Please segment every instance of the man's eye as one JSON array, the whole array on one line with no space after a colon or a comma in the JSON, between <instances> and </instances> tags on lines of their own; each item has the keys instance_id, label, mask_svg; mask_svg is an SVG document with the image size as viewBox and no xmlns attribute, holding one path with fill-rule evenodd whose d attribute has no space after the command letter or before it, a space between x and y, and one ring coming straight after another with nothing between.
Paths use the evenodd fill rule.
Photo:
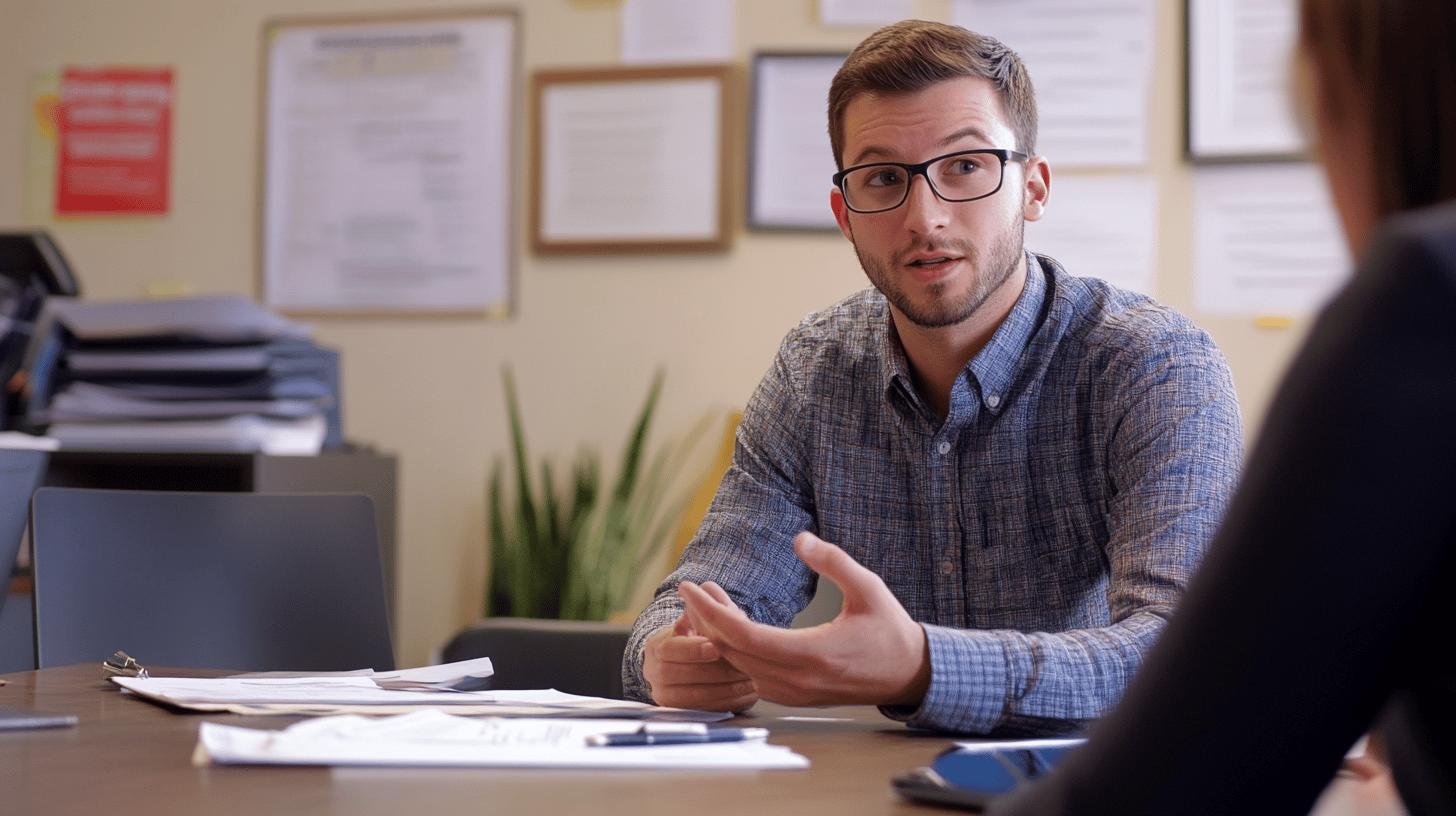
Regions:
<instances>
[{"instance_id":1,"label":"man's eye","mask_svg":"<svg viewBox=\"0 0 1456 816\"><path fill-rule=\"evenodd\" d=\"M867 182L870 186L890 186L902 183L902 171L898 168L885 168L870 172Z\"/></svg>"},{"instance_id":2,"label":"man's eye","mask_svg":"<svg viewBox=\"0 0 1456 816\"><path fill-rule=\"evenodd\" d=\"M948 172L953 174L964 175L978 172L981 168L980 164L975 160L968 158L960 158L952 161L949 165Z\"/></svg>"}]
</instances>

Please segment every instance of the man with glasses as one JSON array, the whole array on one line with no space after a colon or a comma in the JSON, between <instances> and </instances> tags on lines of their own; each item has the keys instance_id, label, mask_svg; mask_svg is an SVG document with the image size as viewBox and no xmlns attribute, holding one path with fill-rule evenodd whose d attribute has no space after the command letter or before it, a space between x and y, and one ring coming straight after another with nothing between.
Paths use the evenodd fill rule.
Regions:
<instances>
[{"instance_id":1,"label":"man with glasses","mask_svg":"<svg viewBox=\"0 0 1456 816\"><path fill-rule=\"evenodd\" d=\"M1023 250L1023 222L1040 218L1050 196L1050 164L1035 152L1036 112L1030 82L1018 56L991 38L942 24L908 21L879 30L854 50L836 76L829 94L830 135L838 166L829 204L874 287L810 317L789 334L744 414L731 467L698 534L635 627L623 661L627 694L666 705L738 711L762 698L790 704L872 704L913 725L959 732L1068 731L1097 716L1115 702L1168 617L1218 522L1237 475L1242 445L1238 410L1226 364L1208 337L1185 318L1143 296L1068 274L1055 260ZM784 630L823 577L842 588L845 605L833 622L807 629Z\"/></svg>"}]
</instances>

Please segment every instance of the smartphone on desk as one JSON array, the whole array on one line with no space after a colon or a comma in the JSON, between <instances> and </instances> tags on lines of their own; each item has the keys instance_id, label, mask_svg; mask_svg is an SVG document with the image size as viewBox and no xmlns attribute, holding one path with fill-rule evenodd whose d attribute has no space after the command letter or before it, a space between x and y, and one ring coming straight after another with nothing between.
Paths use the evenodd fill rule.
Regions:
<instances>
[{"instance_id":1,"label":"smartphone on desk","mask_svg":"<svg viewBox=\"0 0 1456 816\"><path fill-rule=\"evenodd\" d=\"M1084 739L1028 741L1020 746L1013 744L986 745L964 744L952 748L938 756L931 766L921 767L892 779L892 785L902 797L915 801L976 811L983 810L999 797L1009 793L1050 771L1066 753L1081 744Z\"/></svg>"}]
</instances>

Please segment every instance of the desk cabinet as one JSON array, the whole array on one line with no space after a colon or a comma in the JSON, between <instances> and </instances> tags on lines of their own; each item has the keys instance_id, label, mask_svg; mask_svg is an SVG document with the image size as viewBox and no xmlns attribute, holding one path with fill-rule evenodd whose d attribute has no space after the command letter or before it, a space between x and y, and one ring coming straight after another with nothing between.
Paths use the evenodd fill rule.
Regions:
<instances>
[{"instance_id":1,"label":"desk cabinet","mask_svg":"<svg viewBox=\"0 0 1456 816\"><path fill-rule=\"evenodd\" d=\"M279 456L243 453L158 453L59 451L52 453L44 482L45 486L120 489L282 493L341 492L362 493L371 497L375 505L387 600L392 624L395 601L397 513L397 463L394 456L362 448L313 456ZM25 579L12 582L12 590L0 614L0 672L34 669L29 584Z\"/></svg>"}]
</instances>

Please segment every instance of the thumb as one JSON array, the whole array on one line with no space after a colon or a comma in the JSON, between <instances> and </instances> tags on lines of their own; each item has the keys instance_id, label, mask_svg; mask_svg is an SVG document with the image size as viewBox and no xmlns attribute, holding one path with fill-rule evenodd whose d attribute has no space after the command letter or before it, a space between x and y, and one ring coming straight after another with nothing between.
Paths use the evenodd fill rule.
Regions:
<instances>
[{"instance_id":1,"label":"thumb","mask_svg":"<svg viewBox=\"0 0 1456 816\"><path fill-rule=\"evenodd\" d=\"M697 634L687 615L684 613L679 616L672 626L672 636L689 636Z\"/></svg>"},{"instance_id":2,"label":"thumb","mask_svg":"<svg viewBox=\"0 0 1456 816\"><path fill-rule=\"evenodd\" d=\"M858 563L842 549L806 531L799 534L794 541L795 551L800 560L821 576L827 578L839 587L844 597L844 610L857 611L882 606L886 601L899 605L878 575Z\"/></svg>"}]
</instances>

